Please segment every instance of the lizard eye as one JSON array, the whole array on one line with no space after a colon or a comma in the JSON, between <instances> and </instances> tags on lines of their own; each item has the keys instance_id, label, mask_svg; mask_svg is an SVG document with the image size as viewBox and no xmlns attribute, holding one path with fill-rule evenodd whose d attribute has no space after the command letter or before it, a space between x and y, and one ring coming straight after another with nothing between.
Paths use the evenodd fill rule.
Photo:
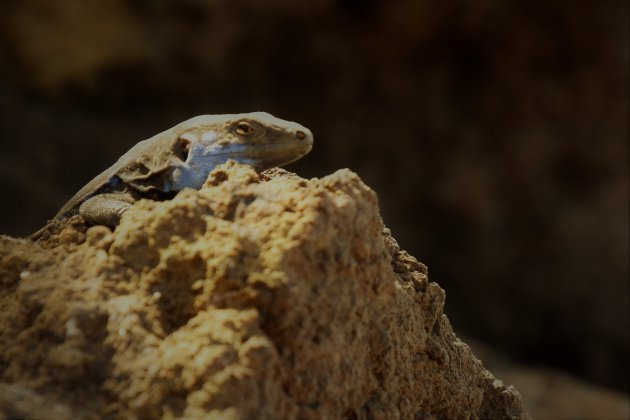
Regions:
<instances>
[{"instance_id":1,"label":"lizard eye","mask_svg":"<svg viewBox=\"0 0 630 420\"><path fill-rule=\"evenodd\" d=\"M236 126L236 133L242 136L248 136L254 133L254 129L250 123L243 121L239 122Z\"/></svg>"}]
</instances>

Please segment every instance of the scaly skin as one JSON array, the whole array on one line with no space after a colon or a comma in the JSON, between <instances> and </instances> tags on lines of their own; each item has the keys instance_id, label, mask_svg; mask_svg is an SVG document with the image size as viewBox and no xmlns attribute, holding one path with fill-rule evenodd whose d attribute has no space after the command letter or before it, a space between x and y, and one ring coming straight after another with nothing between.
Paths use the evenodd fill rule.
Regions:
<instances>
[{"instance_id":1,"label":"scaly skin","mask_svg":"<svg viewBox=\"0 0 630 420\"><path fill-rule=\"evenodd\" d=\"M296 123L282 120L262 112L197 116L137 144L120 158L115 164L96 177L75 194L54 217L54 221L59 221L80 213L89 224L117 225L123 213L136 201L141 198L160 199L172 198L177 192L185 188L200 189L209 173L218 165L230 160L251 165L259 171L273 167L285 165L298 159L310 151L314 142L311 131Z\"/></svg>"}]
</instances>

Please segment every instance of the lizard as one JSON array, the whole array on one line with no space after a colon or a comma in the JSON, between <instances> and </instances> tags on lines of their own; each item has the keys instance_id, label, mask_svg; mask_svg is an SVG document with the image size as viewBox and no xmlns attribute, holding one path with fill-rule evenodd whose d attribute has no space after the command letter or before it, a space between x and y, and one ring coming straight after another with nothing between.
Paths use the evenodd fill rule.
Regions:
<instances>
[{"instance_id":1,"label":"lizard","mask_svg":"<svg viewBox=\"0 0 630 420\"><path fill-rule=\"evenodd\" d=\"M288 164L304 156L312 149L313 135L309 129L297 123L279 119L263 111L238 114L206 115L196 116L137 144L119 158L116 162L85 185L59 210L50 223L58 222L77 214L81 215L89 225L117 226L123 214L138 200L144 198L158 200L171 199L184 188L200 189L211 171L218 165L231 160L250 165L258 171ZM46 228L46 226L29 237L35 241Z\"/></svg>"}]
</instances>

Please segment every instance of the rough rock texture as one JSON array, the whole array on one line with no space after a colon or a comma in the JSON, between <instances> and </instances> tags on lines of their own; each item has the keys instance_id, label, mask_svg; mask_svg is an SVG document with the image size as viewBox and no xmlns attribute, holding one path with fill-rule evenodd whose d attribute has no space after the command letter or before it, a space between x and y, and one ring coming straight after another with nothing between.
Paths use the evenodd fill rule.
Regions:
<instances>
[{"instance_id":1,"label":"rough rock texture","mask_svg":"<svg viewBox=\"0 0 630 420\"><path fill-rule=\"evenodd\" d=\"M526 417L518 392L495 379L454 334L442 310L446 294L436 283L428 282L426 267L400 249L380 219L376 194L348 169L310 182L278 168L258 176L251 168L229 163L214 171L201 191L186 190L167 202L141 201L132 208L115 231L99 226L87 229L79 216L57 227L55 233L40 243L4 237L0 241L0 415L13 416L96 417L102 415L156 417L219 415L234 418L405 418Z\"/></svg>"}]
</instances>

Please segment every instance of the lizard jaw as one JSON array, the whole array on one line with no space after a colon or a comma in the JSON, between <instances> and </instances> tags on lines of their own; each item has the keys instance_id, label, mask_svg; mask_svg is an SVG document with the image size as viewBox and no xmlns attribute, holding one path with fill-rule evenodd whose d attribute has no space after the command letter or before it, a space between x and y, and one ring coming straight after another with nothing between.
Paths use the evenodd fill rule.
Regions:
<instances>
[{"instance_id":1,"label":"lizard jaw","mask_svg":"<svg viewBox=\"0 0 630 420\"><path fill-rule=\"evenodd\" d=\"M221 155L226 157L225 162L229 159L252 166L259 171L278 166L283 166L297 160L308 153L312 148L312 143L304 143L298 144L293 143L279 144L274 144L250 146L242 151L235 151Z\"/></svg>"},{"instance_id":2,"label":"lizard jaw","mask_svg":"<svg viewBox=\"0 0 630 420\"><path fill-rule=\"evenodd\" d=\"M186 188L200 189L210 172L217 166L230 160L249 165L260 171L277 166L286 165L302 157L311 150L313 144L305 143L301 144L289 143L279 143L263 145L244 145L247 147L237 148L231 147L229 151L213 152L208 150L204 153L191 153L188 160L173 168L171 182L165 182L163 186L164 191L179 191Z\"/></svg>"}]
</instances>

